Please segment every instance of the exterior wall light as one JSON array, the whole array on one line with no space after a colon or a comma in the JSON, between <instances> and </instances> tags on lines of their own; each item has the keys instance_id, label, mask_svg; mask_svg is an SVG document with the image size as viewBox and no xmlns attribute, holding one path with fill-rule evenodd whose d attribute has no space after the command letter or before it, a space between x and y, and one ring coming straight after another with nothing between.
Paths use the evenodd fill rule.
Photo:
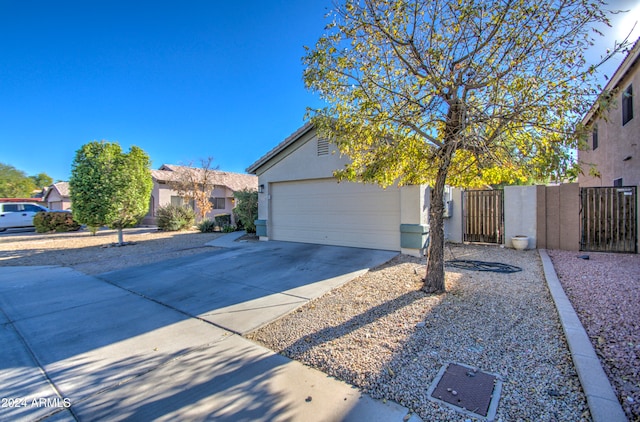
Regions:
<instances>
[{"instance_id":1,"label":"exterior wall light","mask_svg":"<svg viewBox=\"0 0 640 422\"><path fill-rule=\"evenodd\" d=\"M258 193L264 193L264 184L260 184L262 185L259 185L258 189Z\"/></svg>"}]
</instances>

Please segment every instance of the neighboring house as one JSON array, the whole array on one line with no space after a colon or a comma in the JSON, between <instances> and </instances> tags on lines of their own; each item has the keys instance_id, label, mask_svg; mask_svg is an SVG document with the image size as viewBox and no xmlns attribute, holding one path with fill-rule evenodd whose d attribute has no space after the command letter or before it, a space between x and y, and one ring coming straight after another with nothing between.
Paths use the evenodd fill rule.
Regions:
<instances>
[{"instance_id":1,"label":"neighboring house","mask_svg":"<svg viewBox=\"0 0 640 422\"><path fill-rule=\"evenodd\" d=\"M225 214L230 214L234 225L233 212L235 205L234 192L245 189L257 189L258 179L254 175L227 172L216 170L208 170L212 173L215 186L210 195L210 201L213 207L207 217L213 219L214 215ZM182 171L203 172L203 169L168 164L164 164L157 170L152 170L153 187L149 212L142 222L143 225L149 225L156 224L155 216L157 208L170 204L181 205L185 202L176 191L172 189L170 182L176 180L177 172ZM190 204L194 209L196 204Z\"/></svg>"},{"instance_id":2,"label":"neighboring house","mask_svg":"<svg viewBox=\"0 0 640 422\"><path fill-rule=\"evenodd\" d=\"M312 124L307 123L249 167L246 172L258 175L259 181L259 214L256 227L261 240L279 240L400 251L418 256L426 241L428 212L429 191L426 185L382 188L376 185L338 181L333 176L335 170L343 167L349 160L332 151L333 145L318 137Z\"/></svg>"},{"instance_id":3,"label":"neighboring house","mask_svg":"<svg viewBox=\"0 0 640 422\"><path fill-rule=\"evenodd\" d=\"M604 89L605 91L614 92L613 103L610 109L601 113L596 103L581 122L591 128L591 133L588 139L589 143L587 150L578 150L578 160L583 166L584 174L579 176L579 187L620 186L640 186L640 37L627 56L610 79Z\"/></svg>"},{"instance_id":4,"label":"neighboring house","mask_svg":"<svg viewBox=\"0 0 640 422\"><path fill-rule=\"evenodd\" d=\"M52 210L67 210L71 208L71 203L69 186L69 182L57 182L50 186L45 194L43 199L46 203L48 208Z\"/></svg>"}]
</instances>

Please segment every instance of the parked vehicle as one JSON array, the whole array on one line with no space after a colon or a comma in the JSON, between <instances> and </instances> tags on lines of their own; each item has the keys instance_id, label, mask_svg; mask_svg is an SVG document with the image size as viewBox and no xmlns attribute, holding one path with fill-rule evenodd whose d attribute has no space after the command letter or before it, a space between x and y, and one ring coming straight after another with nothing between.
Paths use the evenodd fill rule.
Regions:
<instances>
[{"instance_id":1,"label":"parked vehicle","mask_svg":"<svg viewBox=\"0 0 640 422\"><path fill-rule=\"evenodd\" d=\"M24 202L4 202L0 204L0 232L10 228L29 228L34 227L33 222L33 218L38 212L45 211L50 211L45 207L34 203Z\"/></svg>"}]
</instances>

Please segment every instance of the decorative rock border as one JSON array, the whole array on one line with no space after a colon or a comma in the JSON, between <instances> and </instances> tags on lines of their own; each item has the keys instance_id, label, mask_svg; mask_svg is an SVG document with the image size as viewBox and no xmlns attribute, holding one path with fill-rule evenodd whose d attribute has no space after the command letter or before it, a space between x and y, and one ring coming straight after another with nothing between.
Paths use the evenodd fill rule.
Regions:
<instances>
[{"instance_id":1,"label":"decorative rock border","mask_svg":"<svg viewBox=\"0 0 640 422\"><path fill-rule=\"evenodd\" d=\"M552 263L545 249L539 249L539 253L543 266L546 281L555 304L571 354L575 366L590 409L591 415L594 422L626 422L627 418L600 363L587 334L560 283Z\"/></svg>"}]
</instances>

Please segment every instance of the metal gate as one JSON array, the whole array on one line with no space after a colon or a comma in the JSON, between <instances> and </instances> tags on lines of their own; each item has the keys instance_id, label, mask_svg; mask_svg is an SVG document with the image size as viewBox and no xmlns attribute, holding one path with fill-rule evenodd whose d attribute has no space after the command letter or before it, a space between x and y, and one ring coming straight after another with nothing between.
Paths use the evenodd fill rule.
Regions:
<instances>
[{"instance_id":1,"label":"metal gate","mask_svg":"<svg viewBox=\"0 0 640 422\"><path fill-rule=\"evenodd\" d=\"M464 192L463 209L464 233L463 238L465 242L477 242L502 244L504 232L504 217L503 194L503 190L472 190Z\"/></svg>"},{"instance_id":2,"label":"metal gate","mask_svg":"<svg viewBox=\"0 0 640 422\"><path fill-rule=\"evenodd\" d=\"M627 253L637 253L637 187L588 187L581 189L580 195L581 199L580 217L581 221L581 250L586 251L620 252Z\"/></svg>"}]
</instances>

